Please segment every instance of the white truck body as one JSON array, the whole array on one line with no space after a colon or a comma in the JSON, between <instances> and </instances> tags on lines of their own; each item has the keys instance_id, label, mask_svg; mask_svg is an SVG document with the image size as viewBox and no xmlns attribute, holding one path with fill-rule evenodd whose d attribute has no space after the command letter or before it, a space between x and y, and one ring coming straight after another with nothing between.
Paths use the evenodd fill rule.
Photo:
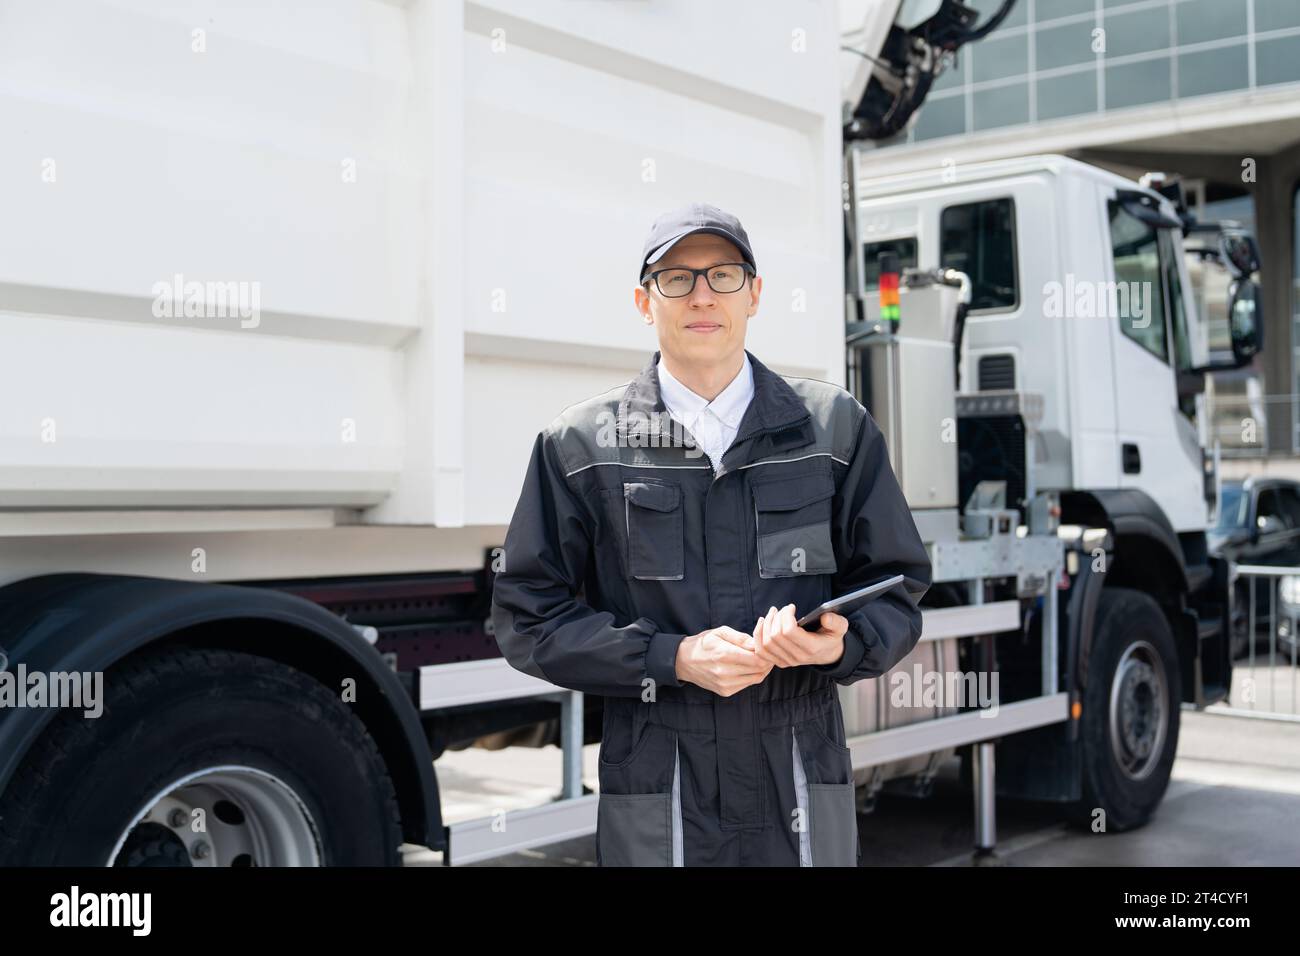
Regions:
<instances>
[{"instance_id":1,"label":"white truck body","mask_svg":"<svg viewBox=\"0 0 1300 956\"><path fill-rule=\"evenodd\" d=\"M0 250L0 581L71 567L191 578L190 548L209 547L208 580L473 568L504 535L533 436L560 408L630 378L658 344L633 310L634 260L649 222L666 207L701 196L744 213L767 285L748 345L784 372L842 381L838 7L828 0L789 10L734 2L706 5L343 0L290 4L59 1L8 7L0 16L0 122L7 131L0 193L9 223Z\"/></svg>"}]
</instances>

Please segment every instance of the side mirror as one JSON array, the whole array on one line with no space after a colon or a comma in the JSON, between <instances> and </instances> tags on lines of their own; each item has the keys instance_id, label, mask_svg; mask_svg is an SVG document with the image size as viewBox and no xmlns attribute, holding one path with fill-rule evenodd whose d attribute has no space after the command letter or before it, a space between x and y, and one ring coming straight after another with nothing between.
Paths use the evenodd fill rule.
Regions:
<instances>
[{"instance_id":1,"label":"side mirror","mask_svg":"<svg viewBox=\"0 0 1300 956\"><path fill-rule=\"evenodd\" d=\"M1230 286L1229 313L1229 324L1234 358L1238 367L1248 364L1261 349L1263 328L1260 312L1260 295L1258 285L1249 279L1239 278Z\"/></svg>"},{"instance_id":2,"label":"side mirror","mask_svg":"<svg viewBox=\"0 0 1300 956\"><path fill-rule=\"evenodd\" d=\"M1224 230L1220 235L1219 250L1223 261L1238 279L1245 279L1259 270L1261 265L1259 250L1254 236L1248 233Z\"/></svg>"}]
</instances>

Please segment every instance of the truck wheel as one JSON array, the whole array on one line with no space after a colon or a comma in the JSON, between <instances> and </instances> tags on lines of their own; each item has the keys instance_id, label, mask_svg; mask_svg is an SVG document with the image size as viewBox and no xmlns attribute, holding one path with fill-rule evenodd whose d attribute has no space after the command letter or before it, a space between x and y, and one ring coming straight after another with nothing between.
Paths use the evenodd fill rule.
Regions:
<instances>
[{"instance_id":1,"label":"truck wheel","mask_svg":"<svg viewBox=\"0 0 1300 956\"><path fill-rule=\"evenodd\" d=\"M1084 694L1080 740L1082 751L1082 799L1072 806L1067 816L1075 824L1092 827L1097 809L1104 810L1106 831L1124 831L1146 824L1165 793L1177 747L1181 694L1177 652L1167 618L1151 596L1129 588L1107 587L1100 592L1095 636L1089 664L1088 685Z\"/></svg>"},{"instance_id":2,"label":"truck wheel","mask_svg":"<svg viewBox=\"0 0 1300 956\"><path fill-rule=\"evenodd\" d=\"M222 650L177 648L148 652L104 673L102 713L92 719L76 709L56 715L0 798L0 865L184 866L399 865L401 837L396 796L383 759L361 721L340 696L306 674L267 658Z\"/></svg>"}]
</instances>

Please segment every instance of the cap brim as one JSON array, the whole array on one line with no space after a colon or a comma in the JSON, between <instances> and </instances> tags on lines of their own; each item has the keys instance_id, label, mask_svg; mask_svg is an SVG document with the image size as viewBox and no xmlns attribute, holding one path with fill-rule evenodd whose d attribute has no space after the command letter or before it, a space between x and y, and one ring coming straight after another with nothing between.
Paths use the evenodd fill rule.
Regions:
<instances>
[{"instance_id":1,"label":"cap brim","mask_svg":"<svg viewBox=\"0 0 1300 956\"><path fill-rule=\"evenodd\" d=\"M752 252L747 251L746 244L731 232L719 227L704 226L683 232L667 241L651 253L646 259L642 267L656 263L679 241L689 235L697 233L704 233L716 235L727 239L735 245L747 262L753 265Z\"/></svg>"}]
</instances>

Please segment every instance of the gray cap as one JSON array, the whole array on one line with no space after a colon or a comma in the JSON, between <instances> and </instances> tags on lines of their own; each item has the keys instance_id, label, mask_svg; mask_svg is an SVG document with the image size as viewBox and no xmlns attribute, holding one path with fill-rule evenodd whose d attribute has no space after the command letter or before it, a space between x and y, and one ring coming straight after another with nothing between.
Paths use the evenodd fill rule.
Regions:
<instances>
[{"instance_id":1,"label":"gray cap","mask_svg":"<svg viewBox=\"0 0 1300 956\"><path fill-rule=\"evenodd\" d=\"M736 217L713 205L705 203L691 203L663 214L656 219L645 242L642 256L641 277L645 276L646 268L661 259L679 240L692 233L701 232L722 236L736 245L747 262L756 269L755 259L745 230Z\"/></svg>"}]
</instances>

